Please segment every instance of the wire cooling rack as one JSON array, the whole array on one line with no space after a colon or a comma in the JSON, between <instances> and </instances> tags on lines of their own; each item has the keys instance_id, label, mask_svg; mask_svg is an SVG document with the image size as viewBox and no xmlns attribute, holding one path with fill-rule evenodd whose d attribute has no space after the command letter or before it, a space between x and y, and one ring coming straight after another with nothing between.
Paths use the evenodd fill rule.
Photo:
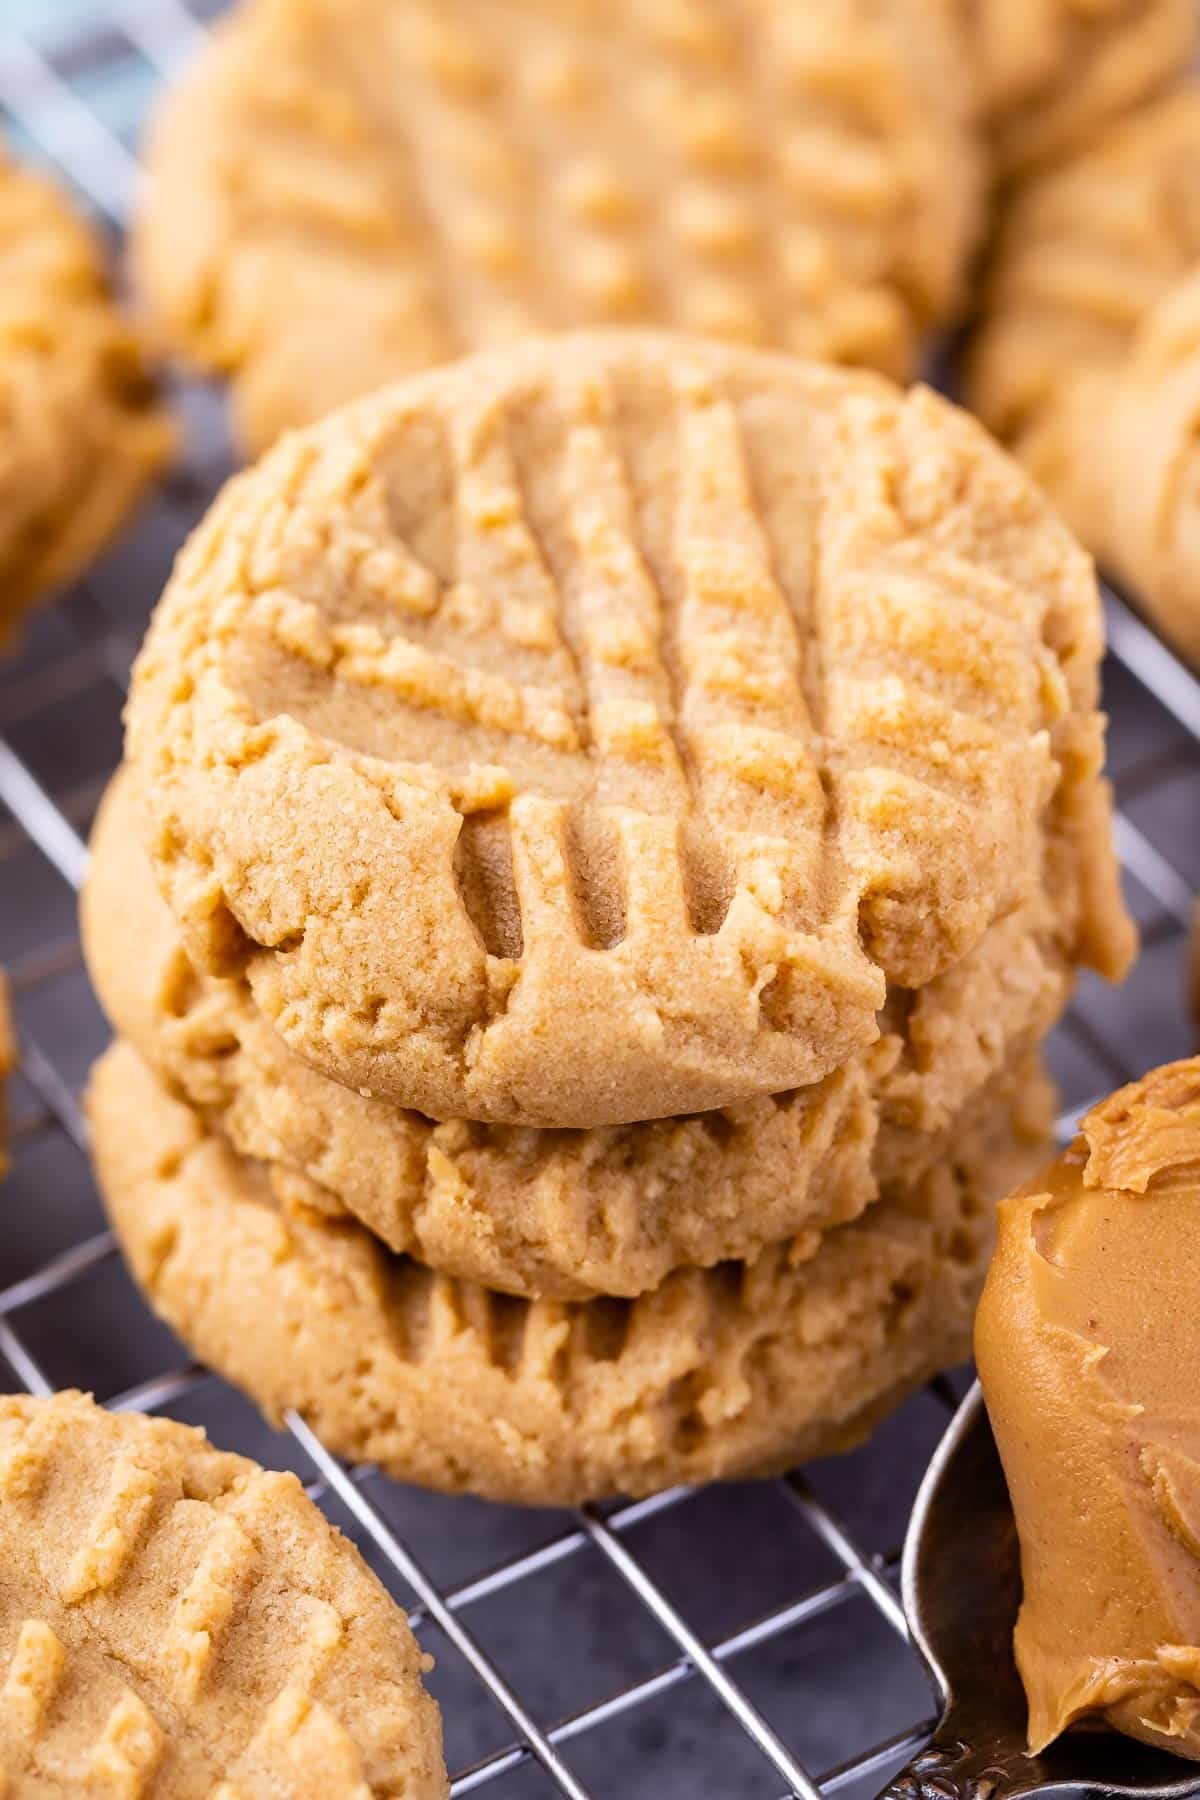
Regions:
<instances>
[{"instance_id":1,"label":"wire cooling rack","mask_svg":"<svg viewBox=\"0 0 1200 1800\"><path fill-rule=\"evenodd\" d=\"M430 1496L336 1461L298 1416L276 1437L234 1391L185 1360L176 1341L145 1310L118 1258L91 1183L78 1091L107 1034L82 970L74 914L91 814L120 752L120 712L128 667L175 550L230 465L218 395L193 385L175 395L189 426L189 451L123 543L76 588L35 619L18 659L0 667L0 957L13 977L23 1061L15 1097L15 1162L0 1205L0 1376L37 1393L79 1384L113 1406L158 1410L205 1424L220 1444L298 1470L330 1517L359 1543L438 1660L431 1684L443 1706L453 1792L667 1799L872 1794L927 1733L933 1706L896 1598L897 1549L912 1496L961 1383L940 1380L888 1422L862 1452L770 1483L695 1492L679 1489L636 1504L558 1515ZM1050 1052L1070 1118L1088 1099L1193 1046L1184 1000L1184 936L1200 875L1200 685L1113 596L1106 684L1127 894L1144 936L1136 977L1118 994L1086 977ZM57 167L116 240L134 200L137 129L155 89L187 62L220 4L173 0L3 0L0 21L0 116L19 149Z\"/></svg>"}]
</instances>

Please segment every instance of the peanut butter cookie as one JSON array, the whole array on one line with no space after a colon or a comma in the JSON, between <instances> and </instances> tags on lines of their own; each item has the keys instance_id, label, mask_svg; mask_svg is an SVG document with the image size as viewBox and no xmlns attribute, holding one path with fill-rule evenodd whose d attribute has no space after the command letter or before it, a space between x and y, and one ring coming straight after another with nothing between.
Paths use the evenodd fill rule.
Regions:
<instances>
[{"instance_id":1,"label":"peanut butter cookie","mask_svg":"<svg viewBox=\"0 0 1200 1800\"><path fill-rule=\"evenodd\" d=\"M1034 1069L1025 1073L957 1143L956 1153L910 1188L898 1186L855 1221L821 1236L770 1248L750 1263L674 1272L657 1290L631 1301L527 1302L440 1276L389 1252L363 1227L296 1204L281 1209L261 1166L240 1158L191 1109L172 1099L132 1049L118 1043L94 1070L89 1101L98 1173L115 1229L150 1302L202 1359L248 1391L271 1417L295 1407L337 1452L433 1487L534 1504L570 1503L618 1492L645 1493L674 1484L770 1472L860 1442L877 1419L929 1375L968 1353L973 1309L991 1246L994 1201L1044 1157L1051 1096Z\"/></svg>"},{"instance_id":2,"label":"peanut butter cookie","mask_svg":"<svg viewBox=\"0 0 1200 1800\"><path fill-rule=\"evenodd\" d=\"M880 1180L915 1179L945 1148L955 1116L1009 1063L1035 1048L1062 1010L1070 986L1050 907L1039 928L1020 912L994 926L977 950L918 994L895 997L878 1043L812 1087L707 1114L611 1128L554 1132L453 1121L441 1125L333 1082L294 1056L255 1007L244 982L199 976L186 960L174 920L158 894L135 831L135 797L127 770L115 781L97 819L82 913L88 968L113 1025L176 1092L227 1135L236 1149L265 1163L276 1191L318 1210L352 1212L389 1246L443 1272L531 1298L630 1297L657 1285L674 1267L746 1258L785 1237L821 1231L855 1217L878 1195Z\"/></svg>"},{"instance_id":3,"label":"peanut butter cookie","mask_svg":"<svg viewBox=\"0 0 1200 1800\"><path fill-rule=\"evenodd\" d=\"M1075 159L1029 181L1015 196L996 250L968 375L969 396L980 415L1016 452L1051 494L1086 545L1142 602L1161 628L1191 657L1200 660L1200 350L1200 85L1190 85L1147 105L1090 143Z\"/></svg>"},{"instance_id":4,"label":"peanut butter cookie","mask_svg":"<svg viewBox=\"0 0 1200 1800\"><path fill-rule=\"evenodd\" d=\"M141 285L168 341L199 364L231 375L240 434L253 450L348 399L417 368L544 330L621 322L667 325L910 374L921 331L954 311L977 220L980 183L965 46L943 0L629 0L550 5L498 0L246 0L166 106L148 145L149 184L134 251Z\"/></svg>"},{"instance_id":5,"label":"peanut butter cookie","mask_svg":"<svg viewBox=\"0 0 1200 1800\"><path fill-rule=\"evenodd\" d=\"M402 1613L349 1544L308 1500L297 1478L213 1449L201 1432L164 1419L104 1412L83 1395L64 1391L48 1399L0 1397L0 1762L10 1795L70 1799L86 1793L180 1800L329 1800L333 1795L431 1800L447 1793L438 1711L420 1683L422 1661Z\"/></svg>"},{"instance_id":6,"label":"peanut butter cookie","mask_svg":"<svg viewBox=\"0 0 1200 1800\"><path fill-rule=\"evenodd\" d=\"M158 405L138 341L115 309L94 237L51 182L20 167L0 145L0 647L33 600L77 576L121 526L170 451L174 434Z\"/></svg>"},{"instance_id":7,"label":"peanut butter cookie","mask_svg":"<svg viewBox=\"0 0 1200 1800\"><path fill-rule=\"evenodd\" d=\"M247 978L256 1001L297 1054L348 1085L437 1117L577 1128L696 1111L816 1082L875 1040L889 984L917 989L945 973L1016 907L1054 893L1069 955L1115 971L1129 956L1129 930L1116 896L1096 699L1101 620L1091 569L1049 507L972 420L923 389L905 396L880 379L709 342L626 332L541 340L414 378L287 439L224 493L181 557L135 670L128 740L142 783L147 848L197 968Z\"/></svg>"},{"instance_id":8,"label":"peanut butter cookie","mask_svg":"<svg viewBox=\"0 0 1200 1800\"><path fill-rule=\"evenodd\" d=\"M983 116L1001 173L1010 175L1068 154L1092 133L1159 90L1185 70L1196 48L1197 22L1194 0L955 0L969 32L982 99Z\"/></svg>"}]
</instances>

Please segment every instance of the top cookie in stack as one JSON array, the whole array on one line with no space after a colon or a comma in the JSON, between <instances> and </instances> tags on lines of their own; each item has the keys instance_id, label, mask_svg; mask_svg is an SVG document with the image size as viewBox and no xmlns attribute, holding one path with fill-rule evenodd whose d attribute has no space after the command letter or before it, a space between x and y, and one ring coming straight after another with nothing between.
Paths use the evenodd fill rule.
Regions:
<instances>
[{"instance_id":1,"label":"top cookie in stack","mask_svg":"<svg viewBox=\"0 0 1200 1800\"><path fill-rule=\"evenodd\" d=\"M379 383L470 350L514 341L533 331L620 323L671 326L911 374L923 332L954 314L979 223L982 176L966 38L941 0L769 0L646 0L549 6L508 0L245 0L165 107L149 144L147 197L134 244L140 286L168 342L200 365L231 375L240 433L253 450Z\"/></svg>"},{"instance_id":2,"label":"top cookie in stack","mask_svg":"<svg viewBox=\"0 0 1200 1800\"><path fill-rule=\"evenodd\" d=\"M1020 906L1052 898L1064 945L1107 969L1121 961L1095 699L1100 626L1089 566L1023 480L967 419L925 391L902 395L874 379L692 341L616 333L534 344L430 373L294 436L230 486L183 553L138 661L129 713L130 753L144 778L148 850L197 967L241 975L291 1049L339 1082L433 1116L582 1128L705 1109L819 1080L875 1038L889 988L918 989L945 974Z\"/></svg>"},{"instance_id":3,"label":"top cookie in stack","mask_svg":"<svg viewBox=\"0 0 1200 1800\"><path fill-rule=\"evenodd\" d=\"M300 1405L341 1449L421 1480L527 1500L567 1499L762 1469L851 1442L913 1385L966 1350L994 1200L1040 1151L1047 1120L1037 1053L1082 962L1118 975L1132 947L1115 880L1096 693L1101 621L1091 567L1032 485L969 419L927 391L709 341L623 331L536 341L418 376L289 437L228 488L181 556L134 674L126 773L102 814L85 916L89 963L126 1046L104 1064L92 1096L99 1168L119 1235L160 1311L272 1412Z\"/></svg>"}]
</instances>

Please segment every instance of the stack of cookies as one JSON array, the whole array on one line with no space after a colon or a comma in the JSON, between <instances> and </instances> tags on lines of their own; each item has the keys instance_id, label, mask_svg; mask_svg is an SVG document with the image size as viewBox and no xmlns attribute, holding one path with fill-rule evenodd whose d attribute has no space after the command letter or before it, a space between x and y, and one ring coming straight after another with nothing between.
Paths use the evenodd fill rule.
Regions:
<instances>
[{"instance_id":1,"label":"stack of cookies","mask_svg":"<svg viewBox=\"0 0 1200 1800\"><path fill-rule=\"evenodd\" d=\"M539 1503L771 1470L854 1442L922 1379L966 1354L997 1199L1044 1153L1050 1098L1037 1055L1081 964L1119 975L1133 948L1117 891L1096 699L1101 623L1092 567L1033 485L966 416L925 390L710 341L630 331L534 340L408 379L292 435L227 487L180 557L135 671L125 764L100 815L84 915L88 962L121 1040L97 1068L90 1099L98 1169L117 1234L152 1303L199 1355L277 1415L297 1407L337 1451L433 1486Z\"/></svg>"}]
</instances>

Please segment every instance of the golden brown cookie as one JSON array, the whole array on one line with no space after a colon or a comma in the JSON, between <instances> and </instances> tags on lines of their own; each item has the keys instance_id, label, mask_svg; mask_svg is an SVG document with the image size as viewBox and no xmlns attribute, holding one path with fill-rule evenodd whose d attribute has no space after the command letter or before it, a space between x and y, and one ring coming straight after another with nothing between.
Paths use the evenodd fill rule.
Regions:
<instances>
[{"instance_id":1,"label":"golden brown cookie","mask_svg":"<svg viewBox=\"0 0 1200 1800\"><path fill-rule=\"evenodd\" d=\"M1192 84L1147 105L1087 145L1073 160L1033 179L1015 195L999 239L969 370L969 397L982 418L1010 445L1049 491L1087 546L1142 601L1163 630L1194 658L1200 658L1200 468L1196 450L1200 413L1200 84Z\"/></svg>"},{"instance_id":2,"label":"golden brown cookie","mask_svg":"<svg viewBox=\"0 0 1200 1800\"><path fill-rule=\"evenodd\" d=\"M8 1157L6 1136L7 1114L4 1083L15 1068L17 1063L17 1051L11 1016L7 979L0 968L0 1177L7 1171Z\"/></svg>"},{"instance_id":3,"label":"golden brown cookie","mask_svg":"<svg viewBox=\"0 0 1200 1800\"><path fill-rule=\"evenodd\" d=\"M653 0L553 5L507 0L245 0L165 108L148 145L149 180L134 253L141 285L168 341L201 365L232 376L240 432L253 449L400 374L540 330L617 323L662 324L910 374L921 330L953 311L977 223L980 182L965 45L942 0Z\"/></svg>"},{"instance_id":4,"label":"golden brown cookie","mask_svg":"<svg viewBox=\"0 0 1200 1800\"><path fill-rule=\"evenodd\" d=\"M981 96L982 114L1000 172L1009 175L1063 156L1107 123L1156 92L1186 69L1196 48L1197 22L1194 0L954 0L968 32Z\"/></svg>"},{"instance_id":5,"label":"golden brown cookie","mask_svg":"<svg viewBox=\"0 0 1200 1800\"><path fill-rule=\"evenodd\" d=\"M121 526L170 452L174 434L157 402L139 343L113 305L98 244L52 183L22 168L0 147L0 646L33 600L78 575Z\"/></svg>"},{"instance_id":6,"label":"golden brown cookie","mask_svg":"<svg viewBox=\"0 0 1200 1800\"><path fill-rule=\"evenodd\" d=\"M292 1473L269 1473L244 1458L214 1450L201 1432L165 1419L103 1411L82 1394L64 1391L50 1398L0 1397L0 1763L12 1800L74 1800L83 1794L169 1800L432 1800L447 1793L438 1710L421 1685L422 1661L403 1614L349 1543L323 1517Z\"/></svg>"},{"instance_id":7,"label":"golden brown cookie","mask_svg":"<svg viewBox=\"0 0 1200 1800\"><path fill-rule=\"evenodd\" d=\"M699 340L611 332L536 342L420 376L288 438L226 490L180 559L135 671L128 744L145 782L146 842L194 963L209 972L245 974L258 1004L297 1053L346 1084L437 1116L578 1127L696 1111L817 1081L875 1039L888 984L917 989L945 973L1015 908L1054 893L1069 953L1111 972L1128 958L1128 928L1116 896L1096 695L1101 620L1091 567L1034 488L966 416L923 389L905 396L877 378Z\"/></svg>"},{"instance_id":8,"label":"golden brown cookie","mask_svg":"<svg viewBox=\"0 0 1200 1800\"><path fill-rule=\"evenodd\" d=\"M552 1132L451 1121L441 1125L333 1082L295 1057L255 1007L244 981L200 977L191 969L136 836L136 800L130 773L122 771L98 812L81 915L88 969L115 1028L179 1095L225 1133L238 1151L268 1164L275 1190L319 1210L351 1212L390 1246L444 1272L528 1297L575 1299L600 1294L632 1296L657 1285L673 1268L748 1257L770 1243L847 1221L877 1198L879 1179L915 1178L943 1151L954 1118L991 1080L1038 1045L1065 1005L1070 983L1051 908L1037 923L1019 912L994 926L977 950L917 995L897 994L886 1010L879 1042L809 1089L753 1099L719 1112L621 1127Z\"/></svg>"},{"instance_id":9,"label":"golden brown cookie","mask_svg":"<svg viewBox=\"0 0 1200 1800\"><path fill-rule=\"evenodd\" d=\"M94 1070L89 1102L98 1174L120 1243L151 1303L202 1359L249 1392L271 1417L295 1407L335 1451L429 1486L533 1504L567 1503L617 1492L644 1493L675 1483L764 1473L859 1442L879 1417L934 1371L963 1357L991 1240L993 1201L1043 1156L1050 1111L1048 1085L1032 1071L961 1139L954 1155L911 1188L897 1187L850 1225L708 1271L678 1270L653 1292L631 1301L528 1302L439 1276L387 1250L362 1227L295 1204L282 1211L260 1166L241 1159L189 1109L171 1098L130 1047L118 1043Z\"/></svg>"}]
</instances>

